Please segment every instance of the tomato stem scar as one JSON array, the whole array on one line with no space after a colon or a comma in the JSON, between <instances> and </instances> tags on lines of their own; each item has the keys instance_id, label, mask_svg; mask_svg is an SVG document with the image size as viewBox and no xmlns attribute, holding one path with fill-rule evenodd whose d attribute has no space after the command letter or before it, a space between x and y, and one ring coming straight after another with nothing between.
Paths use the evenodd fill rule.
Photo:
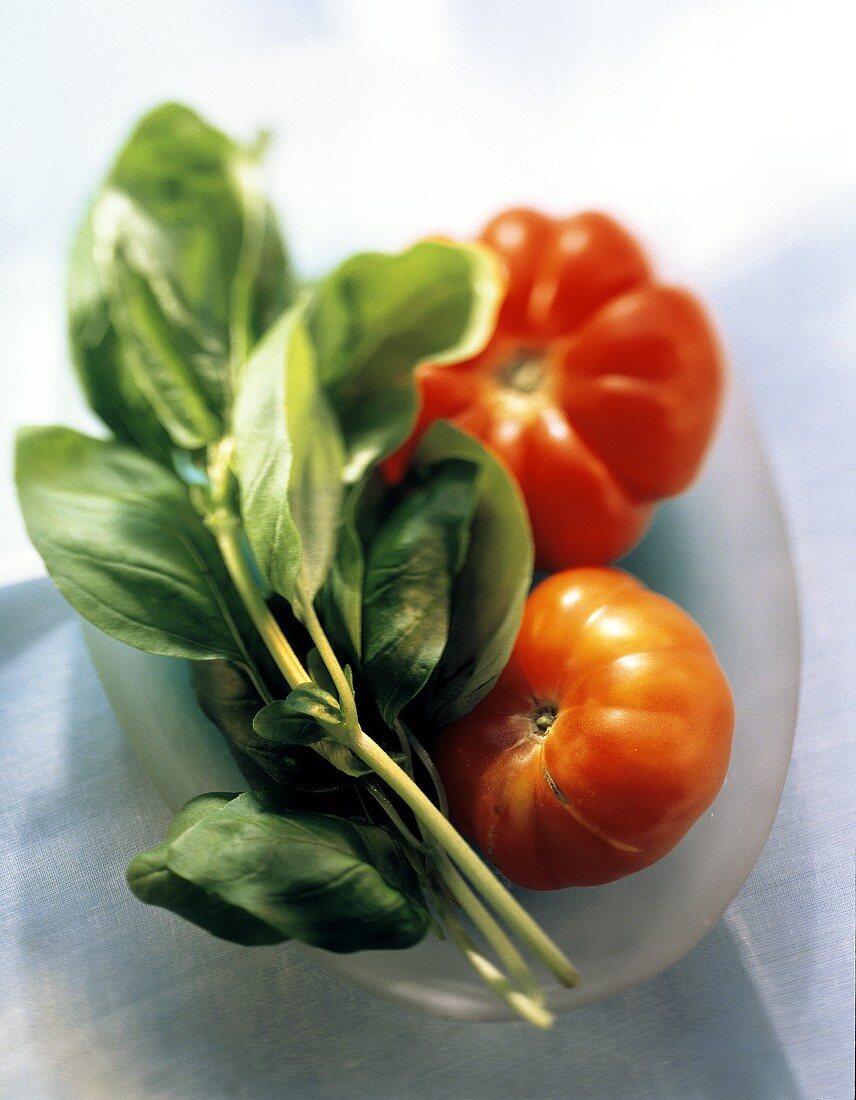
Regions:
<instances>
[{"instance_id":1,"label":"tomato stem scar","mask_svg":"<svg viewBox=\"0 0 856 1100\"><path fill-rule=\"evenodd\" d=\"M514 354L501 365L497 373L500 383L506 388L522 394L533 394L541 388L546 374L546 364L543 354L536 349L528 349L524 348Z\"/></svg>"}]
</instances>

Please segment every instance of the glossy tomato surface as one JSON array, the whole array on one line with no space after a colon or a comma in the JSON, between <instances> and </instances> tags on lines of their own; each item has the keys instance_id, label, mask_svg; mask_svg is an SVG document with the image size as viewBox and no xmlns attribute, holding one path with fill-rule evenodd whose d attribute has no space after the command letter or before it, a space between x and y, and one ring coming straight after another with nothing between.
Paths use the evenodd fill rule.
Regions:
<instances>
[{"instance_id":1,"label":"glossy tomato surface","mask_svg":"<svg viewBox=\"0 0 856 1100\"><path fill-rule=\"evenodd\" d=\"M696 475L715 428L723 391L724 369L719 344L701 304L687 291L657 283L641 247L625 229L605 214L589 212L558 220L533 210L516 209L500 214L482 231L481 240L497 251L508 272L508 288L492 339L480 355L459 364L422 364L417 372L421 412L411 440L384 466L388 477L399 479L420 436L434 420L445 417L479 438L504 460L519 482L530 512L539 568L554 570L574 565L608 563L630 548L646 530L656 501L684 490Z\"/></svg>"},{"instance_id":2,"label":"glossy tomato surface","mask_svg":"<svg viewBox=\"0 0 856 1100\"><path fill-rule=\"evenodd\" d=\"M451 819L514 883L536 889L603 884L644 868L668 853L712 802L726 775L735 716L730 689L708 640L698 625L673 602L652 592L626 573L608 568L579 568L555 575L540 584L529 597L512 658L494 689L472 712L440 734L434 756L447 791Z\"/></svg>"}]
</instances>

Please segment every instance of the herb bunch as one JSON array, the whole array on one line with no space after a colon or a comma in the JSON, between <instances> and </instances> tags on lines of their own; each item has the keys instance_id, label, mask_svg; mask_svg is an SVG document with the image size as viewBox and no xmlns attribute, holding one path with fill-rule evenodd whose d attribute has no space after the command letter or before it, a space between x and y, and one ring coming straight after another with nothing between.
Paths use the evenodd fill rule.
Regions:
<instances>
[{"instance_id":1,"label":"herb bunch","mask_svg":"<svg viewBox=\"0 0 856 1100\"><path fill-rule=\"evenodd\" d=\"M417 410L412 374L421 359L456 361L475 354L489 337L503 288L503 275L486 249L427 240L398 255L355 255L312 287L299 289L259 175L264 141L239 145L183 106L168 103L146 116L133 131L88 211L74 247L69 278L69 330L73 358L88 401L112 434L99 440L62 427L27 428L19 435L16 466L19 495L30 536L61 592L82 616L118 640L148 652L191 660L200 704L228 738L252 790L195 797L177 814L162 845L135 858L128 869L129 886L141 900L170 909L220 937L243 944L271 944L293 939L338 952L409 947L431 930L451 937L486 983L522 1016L542 1027L552 1019L522 949L535 956L565 985L578 981L574 967L447 821L442 788L422 741L472 708L492 687L510 654L532 572L532 543L524 505L504 468L475 440L440 421L424 436L404 484L389 490L377 466L408 438Z\"/></svg>"}]
</instances>

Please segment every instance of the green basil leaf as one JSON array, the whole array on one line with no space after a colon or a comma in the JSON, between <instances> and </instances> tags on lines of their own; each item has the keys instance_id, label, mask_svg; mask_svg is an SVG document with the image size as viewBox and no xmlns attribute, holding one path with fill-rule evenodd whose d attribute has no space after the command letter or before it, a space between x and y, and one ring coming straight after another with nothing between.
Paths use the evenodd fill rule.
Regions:
<instances>
[{"instance_id":1,"label":"green basil leaf","mask_svg":"<svg viewBox=\"0 0 856 1100\"><path fill-rule=\"evenodd\" d=\"M314 744L331 731L339 729L343 724L343 712L336 698L317 684L310 683L294 688L284 700L276 700L265 707L254 716L253 725L254 731L266 740L288 744Z\"/></svg>"},{"instance_id":2,"label":"green basil leaf","mask_svg":"<svg viewBox=\"0 0 856 1100\"><path fill-rule=\"evenodd\" d=\"M256 732L252 723L264 704L249 678L243 670L225 661L194 662L193 676L197 697L204 712L225 736L234 753L239 766L254 789L269 789L275 783L277 796L298 808L318 808L319 798L329 792L336 792L336 797L341 798L341 789L349 783L342 774L304 743L274 741ZM308 736L315 737L319 733L316 724L305 719L304 724Z\"/></svg>"},{"instance_id":3,"label":"green basil leaf","mask_svg":"<svg viewBox=\"0 0 856 1100\"><path fill-rule=\"evenodd\" d=\"M302 713L285 710L285 700L276 700L262 708L252 719L253 731L264 741L277 745L312 745L325 736L325 730L313 719Z\"/></svg>"},{"instance_id":4,"label":"green basil leaf","mask_svg":"<svg viewBox=\"0 0 856 1100\"><path fill-rule=\"evenodd\" d=\"M181 104L165 104L143 118L120 153L88 215L74 253L71 284L92 279L87 267L92 260L99 298L106 303L117 353L111 379L107 362L78 337L87 320L76 289L71 298L72 334L77 365L94 406L121 437L138 436L153 412L175 445L192 450L220 438L230 402L233 369L242 363L249 349L286 305L292 292L283 246L259 182L260 146L240 146Z\"/></svg>"},{"instance_id":5,"label":"green basil leaf","mask_svg":"<svg viewBox=\"0 0 856 1100\"><path fill-rule=\"evenodd\" d=\"M362 665L363 676L387 723L392 724L405 706L422 689L440 659L447 642L454 580L464 565L476 503L476 480L481 469L475 463L452 458L438 462L424 473L424 483L405 497L379 527L368 549L364 583Z\"/></svg>"},{"instance_id":6,"label":"green basil leaf","mask_svg":"<svg viewBox=\"0 0 856 1100\"><path fill-rule=\"evenodd\" d=\"M136 446L160 462L169 465L173 443L161 425L151 405L135 382L130 359L133 352L117 331L111 317L110 306L99 268L95 261L95 242L89 213L78 234L72 252L68 281L69 340L74 364L88 403L120 441Z\"/></svg>"},{"instance_id":7,"label":"green basil leaf","mask_svg":"<svg viewBox=\"0 0 856 1100\"><path fill-rule=\"evenodd\" d=\"M318 650L313 647L308 651L306 659L306 667L313 681L336 699L338 693L331 675ZM345 664L342 669L343 673L352 693L355 689L353 673L349 665Z\"/></svg>"},{"instance_id":8,"label":"green basil leaf","mask_svg":"<svg viewBox=\"0 0 856 1100\"><path fill-rule=\"evenodd\" d=\"M531 532L524 503L515 482L501 463L476 440L444 421L433 424L422 440L414 460L417 470L454 459L478 466L477 499L466 560L454 583L448 640L440 660L421 694L414 702L411 717L428 729L436 730L467 713L487 694L508 661L518 630L532 575L533 551Z\"/></svg>"},{"instance_id":9,"label":"green basil leaf","mask_svg":"<svg viewBox=\"0 0 856 1100\"><path fill-rule=\"evenodd\" d=\"M83 617L119 640L149 652L189 658L222 657L242 661L248 657L243 639L253 630L231 587L214 540L192 507L179 480L148 457L118 443L93 439L68 428L27 428L18 434L15 476L28 533L60 591Z\"/></svg>"},{"instance_id":10,"label":"green basil leaf","mask_svg":"<svg viewBox=\"0 0 856 1100\"><path fill-rule=\"evenodd\" d=\"M354 778L372 774L373 769L362 761L348 746L336 740L344 725L344 718L333 681L317 650L312 648L307 655L306 664L314 682L300 686L289 693L285 700L277 700L254 717L253 728L265 741L274 741L278 744L311 744L316 754L339 772ZM359 693L363 701L361 720L363 727L382 742L389 732L384 725L378 730L371 727L381 722L373 700ZM356 689L351 667L344 665L343 672L353 694ZM404 756L399 752L387 750L391 758L401 765Z\"/></svg>"},{"instance_id":11,"label":"green basil leaf","mask_svg":"<svg viewBox=\"0 0 856 1100\"><path fill-rule=\"evenodd\" d=\"M420 360L454 361L476 354L490 337L503 287L501 272L492 254L484 248L425 241L396 256L368 252L347 260L315 288L308 306L309 327L318 358L319 377L342 426L347 452L346 481L357 482L371 464L391 453L406 440L415 421L417 401L412 374Z\"/></svg>"},{"instance_id":12,"label":"green basil leaf","mask_svg":"<svg viewBox=\"0 0 856 1100\"><path fill-rule=\"evenodd\" d=\"M248 195L244 202L258 215L254 225L261 223L261 239L258 246L258 256L254 273L252 269L253 258L249 249L245 249L242 259L241 273L248 284L245 291L249 299L249 313L245 343L249 352L281 315L284 310L293 303L297 295L297 281L293 273L274 211L269 202L261 202L259 190ZM238 305L233 303L233 332L239 320L234 316ZM238 362L238 370L244 364Z\"/></svg>"},{"instance_id":13,"label":"green basil leaf","mask_svg":"<svg viewBox=\"0 0 856 1100\"><path fill-rule=\"evenodd\" d=\"M348 489L344 500L335 551L325 583L318 595L318 613L336 650L347 654L358 666L362 655L362 614L365 561L364 546L371 538L384 512L386 501L386 494L382 479L376 471L372 471L362 481Z\"/></svg>"},{"instance_id":14,"label":"green basil leaf","mask_svg":"<svg viewBox=\"0 0 856 1100\"><path fill-rule=\"evenodd\" d=\"M234 794L206 794L189 801L173 820L164 843L137 856L129 865L126 876L131 891L143 902L170 910L222 939L245 945L265 945L279 943L289 938L286 934L239 906L232 905L173 872L166 864L169 845L189 829L219 811L234 798Z\"/></svg>"},{"instance_id":15,"label":"green basil leaf","mask_svg":"<svg viewBox=\"0 0 856 1100\"><path fill-rule=\"evenodd\" d=\"M234 412L235 468L241 491L241 509L246 531L260 569L274 589L288 599L293 596L298 573L310 599L315 595L326 577L334 551L342 494L341 474L344 456L338 425L317 382L313 351L298 307L290 310L259 345L241 375Z\"/></svg>"},{"instance_id":16,"label":"green basil leaf","mask_svg":"<svg viewBox=\"0 0 856 1100\"><path fill-rule=\"evenodd\" d=\"M223 905L240 910L287 939L294 939L336 952L407 947L421 939L428 927L428 913L416 899L416 879L397 841L383 828L331 816L283 811L272 799L254 792L239 795L166 842L162 858L167 870Z\"/></svg>"},{"instance_id":17,"label":"green basil leaf","mask_svg":"<svg viewBox=\"0 0 856 1100\"><path fill-rule=\"evenodd\" d=\"M363 761L346 745L335 741L326 740L320 742L315 746L315 750L334 767L346 775L356 778L373 774L373 769ZM402 754L389 753L390 757L400 765L402 761Z\"/></svg>"}]
</instances>

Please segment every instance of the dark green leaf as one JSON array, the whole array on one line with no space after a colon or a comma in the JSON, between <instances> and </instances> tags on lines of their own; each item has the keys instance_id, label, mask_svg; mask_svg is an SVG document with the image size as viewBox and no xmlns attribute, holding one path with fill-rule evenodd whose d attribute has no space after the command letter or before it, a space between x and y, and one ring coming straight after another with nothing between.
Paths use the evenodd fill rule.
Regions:
<instances>
[{"instance_id":1,"label":"dark green leaf","mask_svg":"<svg viewBox=\"0 0 856 1100\"><path fill-rule=\"evenodd\" d=\"M298 307L290 311L271 331L255 351L240 378L234 414L235 462L241 493L241 508L246 531L261 571L275 590L291 599L299 575L309 597L313 598L328 572L334 550L342 493L341 474L344 456L338 426L317 383L313 351Z\"/></svg>"},{"instance_id":2,"label":"dark green leaf","mask_svg":"<svg viewBox=\"0 0 856 1100\"><path fill-rule=\"evenodd\" d=\"M276 700L267 705L254 716L252 724L254 732L263 741L277 746L312 745L325 736L325 730L313 719L302 713L297 713L285 709L285 700Z\"/></svg>"},{"instance_id":3,"label":"dark green leaf","mask_svg":"<svg viewBox=\"0 0 856 1100\"><path fill-rule=\"evenodd\" d=\"M516 637L532 575L533 553L531 533L525 506L517 487L505 468L479 442L445 422L435 423L424 437L415 457L417 470L452 459L478 465L477 500L466 561L454 584L448 641L435 671L413 706L411 716L429 730L436 730L465 714L487 694L507 662Z\"/></svg>"},{"instance_id":4,"label":"dark green leaf","mask_svg":"<svg viewBox=\"0 0 856 1100\"><path fill-rule=\"evenodd\" d=\"M383 481L377 471L373 471L360 482L349 489L344 501L335 552L325 584L318 595L318 609L326 630L337 651L347 654L352 661L359 665L362 651L362 610L365 561L364 546L371 538L384 512L386 497Z\"/></svg>"},{"instance_id":5,"label":"dark green leaf","mask_svg":"<svg viewBox=\"0 0 856 1100\"><path fill-rule=\"evenodd\" d=\"M315 746L316 751L333 766L346 775L356 778L373 774L373 769L362 761L347 745L326 739ZM401 760L401 754L389 753L390 757L400 764Z\"/></svg>"},{"instance_id":6,"label":"dark green leaf","mask_svg":"<svg viewBox=\"0 0 856 1100\"><path fill-rule=\"evenodd\" d=\"M96 263L91 218L88 214L79 232L72 251L68 282L69 339L73 360L89 405L121 441L136 446L161 463L169 464L172 442L134 379L127 342L123 341L112 322L106 288L102 285L100 268Z\"/></svg>"},{"instance_id":7,"label":"dark green leaf","mask_svg":"<svg viewBox=\"0 0 856 1100\"><path fill-rule=\"evenodd\" d=\"M202 897L243 912L280 935L337 952L408 947L420 940L427 929L429 916L417 900L414 874L394 837L380 827L328 816L284 811L274 802L258 793L246 793L232 799L164 843L160 859L169 872L202 891ZM182 898L183 915L187 915L195 899ZM169 908L172 895L163 898Z\"/></svg>"},{"instance_id":8,"label":"dark green leaf","mask_svg":"<svg viewBox=\"0 0 856 1100\"><path fill-rule=\"evenodd\" d=\"M143 454L115 442L96 440L66 428L26 428L18 436L16 467L18 491L28 532L60 591L83 617L111 636L146 651L180 657L246 659L245 638L252 629L232 589L213 538L187 500L185 489L176 477Z\"/></svg>"},{"instance_id":9,"label":"dark green leaf","mask_svg":"<svg viewBox=\"0 0 856 1100\"><path fill-rule=\"evenodd\" d=\"M341 788L349 783L344 776L314 751L302 744L275 742L254 731L253 720L264 704L247 675L240 669L222 660L193 664L193 673L197 696L204 712L224 734L236 755L236 760L254 789L269 789L272 782L277 785L279 796L298 806L317 808L318 799L328 792L337 792L341 800ZM307 734L315 736L317 727L306 722Z\"/></svg>"},{"instance_id":10,"label":"dark green leaf","mask_svg":"<svg viewBox=\"0 0 856 1100\"><path fill-rule=\"evenodd\" d=\"M277 746L290 745L312 745L314 751L337 770L351 777L360 777L372 773L372 768L365 764L348 746L337 739L345 730L344 716L340 705L334 694L335 687L316 650L309 653L309 667L323 684L327 685L328 691L317 682L301 685L290 692L286 699L274 701L257 713L253 720L253 731L264 741ZM353 692L353 680L349 667L345 666L345 674ZM400 763L400 755L393 754L393 758Z\"/></svg>"},{"instance_id":11,"label":"dark green leaf","mask_svg":"<svg viewBox=\"0 0 856 1100\"><path fill-rule=\"evenodd\" d=\"M263 231L254 283L250 294L249 349L266 333L296 296L297 287L273 209L270 204L265 203L263 215Z\"/></svg>"},{"instance_id":12,"label":"dark green leaf","mask_svg":"<svg viewBox=\"0 0 856 1100\"><path fill-rule=\"evenodd\" d=\"M424 483L404 498L379 527L368 549L365 573L362 632L363 675L387 723L393 723L405 705L422 689L439 661L447 641L454 580L464 564L476 502L476 481L480 468L474 463L453 458L436 463L424 472Z\"/></svg>"},{"instance_id":13,"label":"dark green leaf","mask_svg":"<svg viewBox=\"0 0 856 1100\"><path fill-rule=\"evenodd\" d=\"M190 828L219 811L234 798L234 794L205 794L188 802L174 819L163 844L136 857L127 868L127 880L131 890L142 901L174 912L222 939L246 945L263 945L279 943L290 938L281 931L238 906L232 905L171 871L166 862L169 845Z\"/></svg>"},{"instance_id":14,"label":"dark green leaf","mask_svg":"<svg viewBox=\"0 0 856 1100\"><path fill-rule=\"evenodd\" d=\"M124 440L144 443L153 454L151 420L155 415L175 445L191 450L220 438L230 401L233 368L240 366L256 340L285 306L292 292L282 244L259 181L260 148L238 145L184 106L168 103L143 118L120 153L80 232L70 271L71 334L77 364L92 405Z\"/></svg>"},{"instance_id":15,"label":"dark green leaf","mask_svg":"<svg viewBox=\"0 0 856 1100\"><path fill-rule=\"evenodd\" d=\"M319 652L315 647L308 651L306 659L306 666L313 681L328 692L331 696L337 697L338 693L333 680ZM355 687L353 674L349 665L343 665L343 673L352 693Z\"/></svg>"},{"instance_id":16,"label":"dark green leaf","mask_svg":"<svg viewBox=\"0 0 856 1100\"><path fill-rule=\"evenodd\" d=\"M269 741L288 744L313 744L329 733L342 727L343 717L341 708L336 698L314 682L294 688L284 700L276 700L265 707L253 718L253 728L258 735Z\"/></svg>"},{"instance_id":17,"label":"dark green leaf","mask_svg":"<svg viewBox=\"0 0 856 1100\"><path fill-rule=\"evenodd\" d=\"M367 253L351 257L315 288L309 303L309 328L318 358L319 377L342 426L347 452L346 480L355 484L373 462L391 453L408 438L416 413L416 396L411 374L420 361L427 358L443 361L462 360L478 352L490 336L503 285L497 262L485 248L425 241L398 255Z\"/></svg>"}]
</instances>

